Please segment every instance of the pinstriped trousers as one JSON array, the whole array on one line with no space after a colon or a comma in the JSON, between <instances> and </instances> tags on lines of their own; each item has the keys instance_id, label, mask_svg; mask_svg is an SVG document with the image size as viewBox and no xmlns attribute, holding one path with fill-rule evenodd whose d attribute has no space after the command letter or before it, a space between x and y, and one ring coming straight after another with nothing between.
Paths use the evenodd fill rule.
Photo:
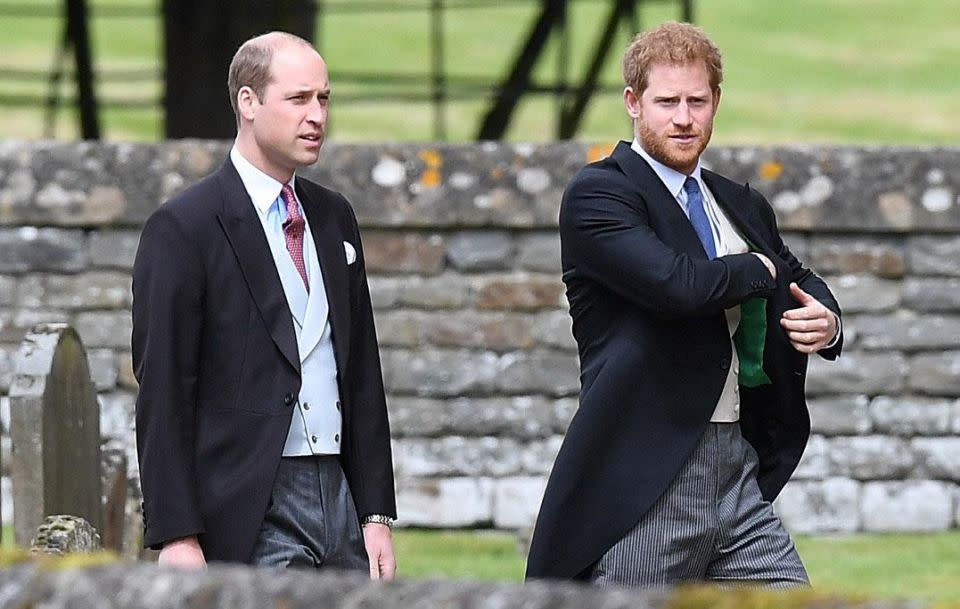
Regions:
<instances>
[{"instance_id":1,"label":"pinstriped trousers","mask_svg":"<svg viewBox=\"0 0 960 609\"><path fill-rule=\"evenodd\" d=\"M752 583L778 588L809 585L807 574L792 541L769 502L763 500L756 481L758 462L756 452L742 436L738 423L711 423L690 457L670 486L630 532L606 552L594 567L590 581L600 585L658 586L701 580Z\"/></svg>"}]
</instances>

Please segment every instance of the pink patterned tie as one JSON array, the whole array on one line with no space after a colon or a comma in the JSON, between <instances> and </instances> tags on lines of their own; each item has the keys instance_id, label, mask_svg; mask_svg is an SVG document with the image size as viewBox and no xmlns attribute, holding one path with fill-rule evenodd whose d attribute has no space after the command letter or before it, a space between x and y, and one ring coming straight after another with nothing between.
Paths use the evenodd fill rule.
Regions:
<instances>
[{"instance_id":1,"label":"pink patterned tie","mask_svg":"<svg viewBox=\"0 0 960 609\"><path fill-rule=\"evenodd\" d=\"M284 232L287 249L297 270L303 279L307 292L309 292L309 282L307 276L303 252L303 239L305 222L302 216L291 186L284 184L281 191L281 197L286 205L287 219L282 225Z\"/></svg>"}]
</instances>

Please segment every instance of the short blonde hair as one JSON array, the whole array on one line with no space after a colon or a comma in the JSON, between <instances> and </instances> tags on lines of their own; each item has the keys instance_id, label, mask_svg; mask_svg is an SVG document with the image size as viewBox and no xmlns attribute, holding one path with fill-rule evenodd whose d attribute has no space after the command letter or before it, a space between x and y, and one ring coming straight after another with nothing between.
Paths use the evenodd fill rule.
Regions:
<instances>
[{"instance_id":1,"label":"short blonde hair","mask_svg":"<svg viewBox=\"0 0 960 609\"><path fill-rule=\"evenodd\" d=\"M239 110L237 104L237 97L240 89L245 86L249 86L262 104L265 90L272 80L271 65L275 52L281 47L287 44L302 45L313 49L312 44L301 37L286 32L274 31L251 38L241 45L231 61L228 74L228 89L231 103L239 127L240 121Z\"/></svg>"},{"instance_id":2,"label":"short blonde hair","mask_svg":"<svg viewBox=\"0 0 960 609\"><path fill-rule=\"evenodd\" d=\"M623 60L623 76L626 85L633 87L635 93L639 95L647 88L649 71L654 64L661 63L681 65L704 60L708 75L711 89L716 90L722 81L723 75L722 60L719 48L713 43L702 29L688 23L666 22L657 27L637 35L626 50Z\"/></svg>"}]
</instances>

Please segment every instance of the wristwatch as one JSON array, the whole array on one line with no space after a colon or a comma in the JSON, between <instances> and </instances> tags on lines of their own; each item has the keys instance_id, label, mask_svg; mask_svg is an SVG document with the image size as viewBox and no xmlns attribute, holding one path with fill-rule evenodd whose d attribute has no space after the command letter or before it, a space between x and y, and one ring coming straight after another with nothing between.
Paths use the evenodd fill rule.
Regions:
<instances>
[{"instance_id":1,"label":"wristwatch","mask_svg":"<svg viewBox=\"0 0 960 609\"><path fill-rule=\"evenodd\" d=\"M364 516L361 520L361 524L364 525L372 523L382 524L387 526L388 528L392 528L394 521L394 519L386 515L380 514L369 514L371 515Z\"/></svg>"}]
</instances>

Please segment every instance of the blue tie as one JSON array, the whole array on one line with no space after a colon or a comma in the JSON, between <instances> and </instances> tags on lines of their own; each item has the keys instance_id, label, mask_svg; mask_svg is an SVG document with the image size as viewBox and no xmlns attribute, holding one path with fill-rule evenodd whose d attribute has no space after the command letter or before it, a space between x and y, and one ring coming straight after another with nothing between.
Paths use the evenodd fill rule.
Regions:
<instances>
[{"instance_id":1,"label":"blue tie","mask_svg":"<svg viewBox=\"0 0 960 609\"><path fill-rule=\"evenodd\" d=\"M710 223L705 211L702 197L698 182L692 177L688 177L685 182L683 187L687 195L687 203L689 219L703 246L708 258L712 259L716 257L716 251L713 234Z\"/></svg>"}]
</instances>

